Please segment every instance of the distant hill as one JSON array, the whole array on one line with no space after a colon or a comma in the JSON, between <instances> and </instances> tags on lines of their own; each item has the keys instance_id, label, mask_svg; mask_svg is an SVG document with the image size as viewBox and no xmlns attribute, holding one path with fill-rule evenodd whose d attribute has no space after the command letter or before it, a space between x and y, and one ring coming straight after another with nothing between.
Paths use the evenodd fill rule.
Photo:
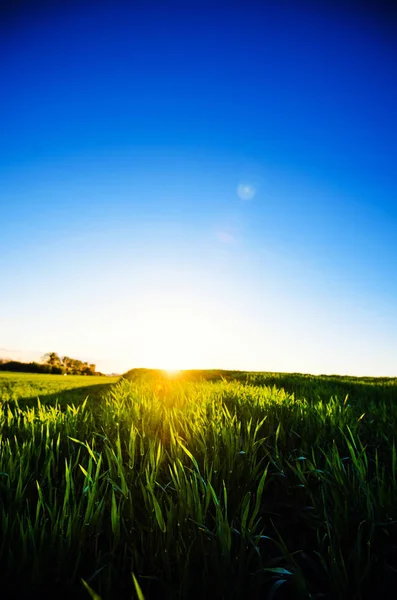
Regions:
<instances>
[{"instance_id":1,"label":"distant hill","mask_svg":"<svg viewBox=\"0 0 397 600\"><path fill-rule=\"evenodd\" d=\"M297 398L305 398L316 402L320 398L326 400L336 396L343 401L347 395L351 400L358 399L363 400L367 399L376 402L381 399L387 398L394 401L397 397L397 377L360 377L341 375L315 375L295 373L252 372L218 369L211 370L185 370L173 375L174 379L184 381L206 381L210 382L225 381L238 381L245 384L261 387L266 386L280 388ZM137 368L127 372L121 377L131 380L139 380L154 381L163 380L169 378L165 370Z\"/></svg>"}]
</instances>

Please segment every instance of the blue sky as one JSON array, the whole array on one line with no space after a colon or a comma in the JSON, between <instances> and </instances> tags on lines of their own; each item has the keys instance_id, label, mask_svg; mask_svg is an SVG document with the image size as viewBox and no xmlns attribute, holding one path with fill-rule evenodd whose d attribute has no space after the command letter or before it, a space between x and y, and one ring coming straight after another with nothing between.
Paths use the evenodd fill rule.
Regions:
<instances>
[{"instance_id":1,"label":"blue sky","mask_svg":"<svg viewBox=\"0 0 397 600\"><path fill-rule=\"evenodd\" d=\"M3 120L0 153L0 355L29 360L51 350L94 362L107 373L142 366L179 368L212 367L366 375L397 375L397 112L397 46L394 20L375 8L344 8L329 4L229 2L193 3L117 2L40 4L8 11L0 38Z\"/></svg>"}]
</instances>

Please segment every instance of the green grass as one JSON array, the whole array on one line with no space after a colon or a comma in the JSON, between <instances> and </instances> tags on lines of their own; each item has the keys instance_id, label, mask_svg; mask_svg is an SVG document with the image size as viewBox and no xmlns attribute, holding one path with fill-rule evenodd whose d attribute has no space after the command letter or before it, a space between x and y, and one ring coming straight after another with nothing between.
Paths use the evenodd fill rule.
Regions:
<instances>
[{"instance_id":1,"label":"green grass","mask_svg":"<svg viewBox=\"0 0 397 600\"><path fill-rule=\"evenodd\" d=\"M38 594L42 597L86 598L96 593L104 600L115 598L177 599L192 598L316 599L365 600L376 596L395 598L397 575L397 379L363 379L280 374L252 374L221 371L186 373L172 380L155 371L134 371L117 383L108 378L42 376L0 375L0 502L0 575L3 597L10 598Z\"/></svg>"},{"instance_id":2,"label":"green grass","mask_svg":"<svg viewBox=\"0 0 397 600\"><path fill-rule=\"evenodd\" d=\"M0 401L5 401L22 400L25 405L27 402L36 401L39 396L42 402L53 402L58 398L64 402L81 402L83 389L88 395L98 394L98 392L104 389L110 384L118 381L118 377L89 376L71 375L55 375L5 372L0 371Z\"/></svg>"}]
</instances>

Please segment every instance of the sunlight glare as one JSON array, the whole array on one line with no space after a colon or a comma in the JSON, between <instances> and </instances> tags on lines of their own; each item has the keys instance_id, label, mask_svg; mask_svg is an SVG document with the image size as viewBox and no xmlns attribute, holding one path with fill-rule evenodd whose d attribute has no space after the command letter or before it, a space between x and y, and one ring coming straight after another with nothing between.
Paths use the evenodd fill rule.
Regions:
<instances>
[{"instance_id":1,"label":"sunlight glare","mask_svg":"<svg viewBox=\"0 0 397 600\"><path fill-rule=\"evenodd\" d=\"M221 318L217 310L211 309L191 292L186 292L175 286L173 290L167 289L161 290L161 295L154 293L147 297L138 309L139 323L134 331L135 339L139 339L140 357L139 361L142 366L159 369L166 372L168 376L175 376L179 371L194 368L205 368L207 362L209 340L216 338L218 325Z\"/></svg>"},{"instance_id":2,"label":"sunlight glare","mask_svg":"<svg viewBox=\"0 0 397 600\"><path fill-rule=\"evenodd\" d=\"M178 376L181 372L179 369L165 369L164 372L166 376L170 378L174 378Z\"/></svg>"}]
</instances>

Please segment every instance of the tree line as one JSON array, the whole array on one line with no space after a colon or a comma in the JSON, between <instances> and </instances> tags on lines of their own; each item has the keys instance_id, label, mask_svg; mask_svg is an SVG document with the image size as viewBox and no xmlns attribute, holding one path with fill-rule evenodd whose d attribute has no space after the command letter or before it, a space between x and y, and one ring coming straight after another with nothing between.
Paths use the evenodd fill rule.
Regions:
<instances>
[{"instance_id":1,"label":"tree line","mask_svg":"<svg viewBox=\"0 0 397 600\"><path fill-rule=\"evenodd\" d=\"M103 374L96 371L96 365L66 356L61 357L56 352L49 352L42 357L40 363L36 362L25 363L17 361L4 359L0 359L0 370L4 371L53 374L98 376Z\"/></svg>"}]
</instances>

